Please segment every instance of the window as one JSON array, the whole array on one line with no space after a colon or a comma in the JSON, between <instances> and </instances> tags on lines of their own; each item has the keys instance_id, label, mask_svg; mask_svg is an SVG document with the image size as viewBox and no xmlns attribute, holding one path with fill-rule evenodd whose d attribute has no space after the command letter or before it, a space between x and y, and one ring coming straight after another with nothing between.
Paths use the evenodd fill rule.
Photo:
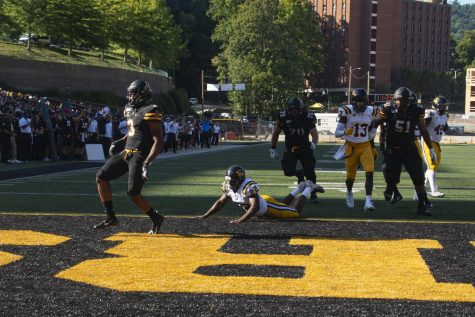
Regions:
<instances>
[{"instance_id":1,"label":"window","mask_svg":"<svg viewBox=\"0 0 475 317\"><path fill-rule=\"evenodd\" d=\"M371 47L371 51L376 51L376 42L371 42L370 47Z\"/></svg>"},{"instance_id":2,"label":"window","mask_svg":"<svg viewBox=\"0 0 475 317\"><path fill-rule=\"evenodd\" d=\"M371 29L371 38L372 38L376 39L377 31L376 29Z\"/></svg>"},{"instance_id":3,"label":"window","mask_svg":"<svg viewBox=\"0 0 475 317\"><path fill-rule=\"evenodd\" d=\"M372 11L370 12L374 13L377 13L377 4L372 4Z\"/></svg>"}]
</instances>

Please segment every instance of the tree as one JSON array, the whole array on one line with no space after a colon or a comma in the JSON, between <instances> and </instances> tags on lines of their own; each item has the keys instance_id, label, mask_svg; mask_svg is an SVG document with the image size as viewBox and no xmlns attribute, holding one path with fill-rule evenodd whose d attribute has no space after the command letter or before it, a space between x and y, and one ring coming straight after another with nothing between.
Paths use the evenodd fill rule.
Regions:
<instances>
[{"instance_id":1,"label":"tree","mask_svg":"<svg viewBox=\"0 0 475 317\"><path fill-rule=\"evenodd\" d=\"M323 60L320 47L321 39L317 17L308 1L304 0L249 0L236 5L240 1L214 0L211 4L210 13L217 23L216 31L213 35L213 39L221 44L222 52L213 59L213 63L217 66L221 79L227 78L234 82L245 82L247 91L230 93L230 99L234 104L236 112L251 112L262 115L266 115L281 107L284 102L292 95L296 95L304 89L305 77L314 75L320 68Z\"/></svg>"},{"instance_id":2,"label":"tree","mask_svg":"<svg viewBox=\"0 0 475 317\"><path fill-rule=\"evenodd\" d=\"M21 29L28 33L28 37L27 46L27 50L31 50L31 36L33 32L38 32L44 30L44 13L46 10L47 4L47 0L5 0L6 10L12 18L13 21L19 25Z\"/></svg>"},{"instance_id":3,"label":"tree","mask_svg":"<svg viewBox=\"0 0 475 317\"><path fill-rule=\"evenodd\" d=\"M465 32L463 39L459 42L456 47L457 61L458 62L465 67L475 66L475 30L470 30Z\"/></svg>"},{"instance_id":4,"label":"tree","mask_svg":"<svg viewBox=\"0 0 475 317\"><path fill-rule=\"evenodd\" d=\"M102 16L100 11L95 5L94 0L48 0L48 6L45 15L47 18L47 28L49 33L52 34L60 40L68 44L68 54L71 55L73 46L82 45L93 46L97 45L100 40L99 36L102 22Z\"/></svg>"},{"instance_id":5,"label":"tree","mask_svg":"<svg viewBox=\"0 0 475 317\"><path fill-rule=\"evenodd\" d=\"M475 30L475 4L466 4L462 5L459 1L456 0L451 4L452 8L452 15L451 32L456 41L458 41L462 39L466 30Z\"/></svg>"},{"instance_id":6,"label":"tree","mask_svg":"<svg viewBox=\"0 0 475 317\"><path fill-rule=\"evenodd\" d=\"M182 87L187 91L189 96L200 96L200 74L202 69L211 64L211 58L218 53L217 47L211 40L211 35L215 28L215 24L207 14L209 2L208 0L167 0L167 4L171 10L175 24L179 26L182 30L181 34L183 39L186 44L186 50L183 54L179 64L176 68L173 76L178 87Z\"/></svg>"}]
</instances>

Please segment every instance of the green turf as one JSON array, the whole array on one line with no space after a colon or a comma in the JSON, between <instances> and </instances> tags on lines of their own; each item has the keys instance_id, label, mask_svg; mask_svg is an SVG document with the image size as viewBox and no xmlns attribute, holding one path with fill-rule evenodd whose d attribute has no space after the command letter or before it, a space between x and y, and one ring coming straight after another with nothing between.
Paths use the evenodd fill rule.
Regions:
<instances>
[{"instance_id":1,"label":"green turf","mask_svg":"<svg viewBox=\"0 0 475 317\"><path fill-rule=\"evenodd\" d=\"M145 186L143 193L153 204L156 208L168 215L183 216L198 215L206 211L221 193L221 185L224 173L228 166L238 164L245 168L247 175L261 184L261 192L278 198L283 197L290 191L296 178L284 177L280 167L280 161L269 159L268 144L260 144L246 147L198 155L156 161L152 166L150 180ZM383 200L382 194L385 184L380 168L379 159L376 165L374 198L377 209L374 213L366 213L362 211L364 200L364 173L358 173L355 185L355 209L351 210L346 207L344 189L345 174L343 161L334 161L331 156L340 145L334 144L320 144L316 152L317 158L317 182L326 187L326 193L319 195L321 201L317 204L307 204L302 216L320 218L385 219L422 219L415 214L416 202L412 200L413 192L412 184L407 173L402 174L400 187L404 200L395 205L391 205ZM94 181L96 168L19 180L0 182L1 201L0 212L80 213L100 213L102 208L97 195ZM475 211L473 207L475 183L475 170L471 165L471 159L475 154L475 147L468 145L442 145L443 160L438 176L440 190L446 194L446 198L432 199L434 216L434 221L475 221ZM132 204L126 194L126 177L111 182L114 193L114 202L118 214L140 214L139 210ZM228 216L239 216L241 208L234 204L230 204L217 215ZM56 164L43 162L3 166L0 170L10 168L26 168L30 164Z\"/></svg>"}]
</instances>

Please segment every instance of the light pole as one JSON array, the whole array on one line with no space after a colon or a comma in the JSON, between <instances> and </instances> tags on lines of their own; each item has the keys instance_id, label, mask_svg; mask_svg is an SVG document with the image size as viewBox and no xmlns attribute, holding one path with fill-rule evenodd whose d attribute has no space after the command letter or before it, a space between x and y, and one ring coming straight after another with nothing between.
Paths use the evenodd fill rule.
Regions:
<instances>
[{"instance_id":1,"label":"light pole","mask_svg":"<svg viewBox=\"0 0 475 317\"><path fill-rule=\"evenodd\" d=\"M352 71L355 70L361 70L361 68L360 67L356 68L352 68L351 64L349 67L348 88L348 104L350 104L351 98L351 85Z\"/></svg>"},{"instance_id":2,"label":"light pole","mask_svg":"<svg viewBox=\"0 0 475 317\"><path fill-rule=\"evenodd\" d=\"M455 82L457 78L457 72L463 69L458 69L454 70L453 68L450 70L454 72L454 78Z\"/></svg>"}]
</instances>

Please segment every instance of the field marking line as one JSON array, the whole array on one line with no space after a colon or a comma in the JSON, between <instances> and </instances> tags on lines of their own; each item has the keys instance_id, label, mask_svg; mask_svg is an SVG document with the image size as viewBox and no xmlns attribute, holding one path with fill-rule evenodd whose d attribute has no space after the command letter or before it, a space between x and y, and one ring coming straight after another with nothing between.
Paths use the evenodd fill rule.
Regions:
<instances>
[{"instance_id":1,"label":"field marking line","mask_svg":"<svg viewBox=\"0 0 475 317\"><path fill-rule=\"evenodd\" d=\"M277 220L273 219L259 220L256 221L269 222L293 222L297 221L314 222L351 222L360 223L358 222L367 223L410 223L433 224L456 224L475 225L475 221L439 220L400 219L366 219L344 218L318 218L312 217L308 218L302 217L294 221L290 220ZM70 213L26 212L0 212L0 216L56 216L79 217L104 217L104 213L87 214L89 213ZM165 215L165 218L186 219L192 219L197 217L194 215L187 216L171 215L171 216ZM120 214L120 217L131 218L149 218L145 215ZM235 216L216 216L211 219L235 219Z\"/></svg>"}]
</instances>

